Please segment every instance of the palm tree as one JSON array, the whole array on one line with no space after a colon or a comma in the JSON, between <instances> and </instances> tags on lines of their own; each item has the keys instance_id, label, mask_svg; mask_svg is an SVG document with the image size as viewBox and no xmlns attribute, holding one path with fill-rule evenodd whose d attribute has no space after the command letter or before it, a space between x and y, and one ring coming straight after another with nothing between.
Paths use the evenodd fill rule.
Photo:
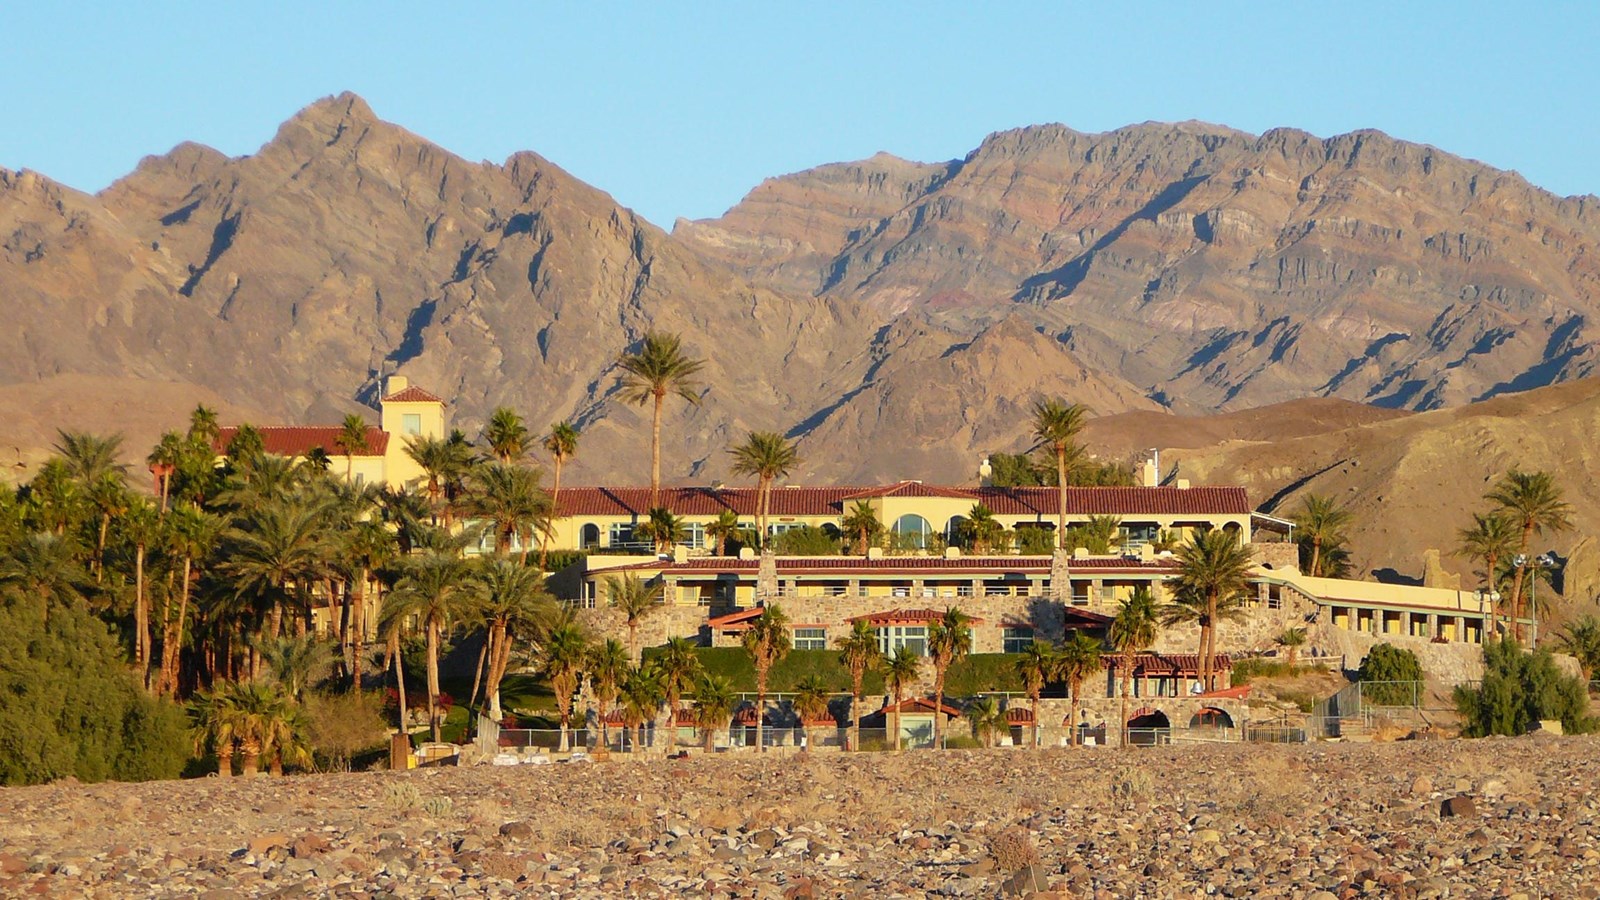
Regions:
<instances>
[{"instance_id":1,"label":"palm tree","mask_svg":"<svg viewBox=\"0 0 1600 900\"><path fill-rule=\"evenodd\" d=\"M879 667L884 660L876 630L864 619L859 619L854 622L850 635L835 640L840 653L840 660L850 673L852 692L852 723L851 750L859 750L860 738L860 726L864 711L862 707L863 682L867 673Z\"/></svg>"},{"instance_id":2,"label":"palm tree","mask_svg":"<svg viewBox=\"0 0 1600 900\"><path fill-rule=\"evenodd\" d=\"M624 725L633 732L631 747L635 753L643 744L643 726L659 709L663 696L660 670L652 665L631 668L622 686ZM676 710L670 727L672 736L676 736Z\"/></svg>"},{"instance_id":3,"label":"palm tree","mask_svg":"<svg viewBox=\"0 0 1600 900\"><path fill-rule=\"evenodd\" d=\"M1044 686L1058 676L1060 659L1053 644L1047 641L1036 640L1025 648L1016 661L1015 666L1029 699L1033 720L1033 742L1036 747L1042 745L1042 734L1039 712L1040 699Z\"/></svg>"},{"instance_id":4,"label":"palm tree","mask_svg":"<svg viewBox=\"0 0 1600 900\"><path fill-rule=\"evenodd\" d=\"M554 694L560 720L559 751L569 750L568 732L574 695L581 674L588 661L589 651L588 639L576 624L564 623L550 630L539 644L537 656L539 667L549 680Z\"/></svg>"},{"instance_id":5,"label":"palm tree","mask_svg":"<svg viewBox=\"0 0 1600 900\"><path fill-rule=\"evenodd\" d=\"M501 406L494 410L484 428L483 439L490 449L494 459L503 465L509 465L520 460L526 455L529 432L521 417L509 407Z\"/></svg>"},{"instance_id":6,"label":"palm tree","mask_svg":"<svg viewBox=\"0 0 1600 900\"><path fill-rule=\"evenodd\" d=\"M1115 516L1105 515L1092 516L1080 531L1085 546L1091 554L1101 555L1111 553L1121 541L1121 519Z\"/></svg>"},{"instance_id":7,"label":"palm tree","mask_svg":"<svg viewBox=\"0 0 1600 900\"><path fill-rule=\"evenodd\" d=\"M275 685L262 681L241 681L232 683L227 687L228 699L227 714L231 721L232 731L237 740L241 759L241 775L252 778L259 773L260 759L272 739L277 719L285 713L283 699Z\"/></svg>"},{"instance_id":8,"label":"palm tree","mask_svg":"<svg viewBox=\"0 0 1600 900\"><path fill-rule=\"evenodd\" d=\"M223 778L233 777L232 760L238 739L235 730L235 718L230 691L224 689L209 693L196 693L191 699L187 707L191 734L194 740L194 749L197 756L209 749L215 753L218 759L218 777Z\"/></svg>"},{"instance_id":9,"label":"palm tree","mask_svg":"<svg viewBox=\"0 0 1600 900\"><path fill-rule=\"evenodd\" d=\"M303 708L287 696L280 693L265 720L262 745L262 754L268 761L270 774L275 777L283 777L285 764L309 769L313 761L311 748L306 738L307 722Z\"/></svg>"},{"instance_id":10,"label":"palm tree","mask_svg":"<svg viewBox=\"0 0 1600 900\"><path fill-rule=\"evenodd\" d=\"M945 610L943 617L929 628L927 644L935 675L934 747L942 748L942 716L945 680L949 667L963 660L971 652L972 638L970 626L971 619L956 606Z\"/></svg>"},{"instance_id":11,"label":"palm tree","mask_svg":"<svg viewBox=\"0 0 1600 900\"><path fill-rule=\"evenodd\" d=\"M670 637L655 660L659 675L658 682L675 726L680 699L691 690L702 673L702 666L693 642L683 637Z\"/></svg>"},{"instance_id":12,"label":"palm tree","mask_svg":"<svg viewBox=\"0 0 1600 900\"><path fill-rule=\"evenodd\" d=\"M651 507L658 505L660 486L660 434L663 403L667 394L675 394L691 404L698 406L701 401L695 377L704 366L704 360L689 357L681 349L681 335L651 331L645 335L637 352L623 355L618 362L623 374L621 382L623 400L642 405L653 400L652 442Z\"/></svg>"},{"instance_id":13,"label":"palm tree","mask_svg":"<svg viewBox=\"0 0 1600 900\"><path fill-rule=\"evenodd\" d=\"M1333 498L1308 493L1303 499L1301 508L1293 517L1294 525L1299 530L1301 542L1310 544L1311 556L1307 574L1316 577L1324 576L1323 547L1342 544L1345 529L1351 518L1349 511L1339 506Z\"/></svg>"},{"instance_id":14,"label":"palm tree","mask_svg":"<svg viewBox=\"0 0 1600 900\"><path fill-rule=\"evenodd\" d=\"M614 639L608 638L592 648L587 665L591 675L592 687L598 708L598 716L601 729L599 746L605 748L609 746L606 719L614 702L622 691L629 674L631 667L626 648Z\"/></svg>"},{"instance_id":15,"label":"palm tree","mask_svg":"<svg viewBox=\"0 0 1600 900\"><path fill-rule=\"evenodd\" d=\"M265 606L269 622L268 637L278 637L283 611L292 605L295 612L310 613L306 601L308 586L322 578L330 566L331 549L327 504L295 494L279 496L239 518L223 535L227 550L221 568L232 580L237 597L252 597Z\"/></svg>"},{"instance_id":16,"label":"palm tree","mask_svg":"<svg viewBox=\"0 0 1600 900\"><path fill-rule=\"evenodd\" d=\"M261 641L258 648L264 665L273 678L286 690L288 696L297 702L302 699L306 688L325 679L328 675L333 663L332 647L312 634L299 637L268 638Z\"/></svg>"},{"instance_id":17,"label":"palm tree","mask_svg":"<svg viewBox=\"0 0 1600 900\"><path fill-rule=\"evenodd\" d=\"M1238 617L1253 563L1251 551L1230 532L1218 529L1201 534L1197 533L1177 551L1179 573L1175 581L1177 596L1164 617L1167 624L1183 621L1194 621L1200 626L1199 675L1205 690L1214 690L1215 629L1222 619Z\"/></svg>"},{"instance_id":18,"label":"palm tree","mask_svg":"<svg viewBox=\"0 0 1600 900\"><path fill-rule=\"evenodd\" d=\"M370 449L367 436L367 424L359 414L350 414L345 416L335 442L347 459L346 480L353 480L353 463L355 455L367 453Z\"/></svg>"},{"instance_id":19,"label":"palm tree","mask_svg":"<svg viewBox=\"0 0 1600 900\"><path fill-rule=\"evenodd\" d=\"M181 560L179 576L179 606L177 614L164 622L161 666L157 682L157 693L176 694L178 687L178 664L195 576L196 563L209 557L221 528L220 520L192 504L184 503L175 507L167 519L166 552Z\"/></svg>"},{"instance_id":20,"label":"palm tree","mask_svg":"<svg viewBox=\"0 0 1600 900\"><path fill-rule=\"evenodd\" d=\"M1077 718L1081 702L1083 684L1090 677L1101 672L1102 645L1099 640L1080 631L1074 631L1061 647L1059 671L1068 688L1070 699L1069 720L1072 726L1071 743L1076 744L1078 740Z\"/></svg>"},{"instance_id":21,"label":"palm tree","mask_svg":"<svg viewBox=\"0 0 1600 900\"><path fill-rule=\"evenodd\" d=\"M920 678L921 658L905 646L900 646L888 659L884 669L885 682L893 699L894 723L890 726L893 734L892 743L893 749L897 751L901 748L900 733L900 705L904 699L906 689Z\"/></svg>"},{"instance_id":22,"label":"palm tree","mask_svg":"<svg viewBox=\"0 0 1600 900\"><path fill-rule=\"evenodd\" d=\"M792 646L792 639L788 624L788 618L778 605L768 605L752 622L741 638L742 645L751 658L755 669L757 698L756 705L756 734L757 752L764 752L763 733L763 716L769 676L772 666L786 656Z\"/></svg>"},{"instance_id":23,"label":"palm tree","mask_svg":"<svg viewBox=\"0 0 1600 900\"><path fill-rule=\"evenodd\" d=\"M802 732L805 736L806 752L810 751L812 743L810 726L812 722L821 720L828 714L828 691L819 677L814 674L801 679L796 685L796 693L793 703L793 708L801 724Z\"/></svg>"},{"instance_id":24,"label":"palm tree","mask_svg":"<svg viewBox=\"0 0 1600 900\"><path fill-rule=\"evenodd\" d=\"M993 511L982 502L974 504L961 524L960 535L973 553L981 555L992 551L996 543L1003 539L1005 530L1004 525L994 518Z\"/></svg>"},{"instance_id":25,"label":"palm tree","mask_svg":"<svg viewBox=\"0 0 1600 900\"><path fill-rule=\"evenodd\" d=\"M537 470L498 462L489 462L474 467L470 474L470 490L462 497L461 508L464 515L489 520L494 533L496 553L503 557L509 554L514 541L521 541L521 557L525 560L535 532L543 533L549 530L552 512L550 497L542 489Z\"/></svg>"},{"instance_id":26,"label":"palm tree","mask_svg":"<svg viewBox=\"0 0 1600 900\"><path fill-rule=\"evenodd\" d=\"M148 685L153 645L146 579L146 559L148 549L161 538L162 526L159 509L143 498L133 497L119 522L120 529L128 542L133 545L135 553L135 596L134 619L135 641L135 662L142 680Z\"/></svg>"},{"instance_id":27,"label":"palm tree","mask_svg":"<svg viewBox=\"0 0 1600 900\"><path fill-rule=\"evenodd\" d=\"M542 627L553 623L558 615L554 601L546 589L542 571L508 559L496 559L485 564L476 574L482 589L477 612L486 626L485 658L486 662L485 694L489 701L491 719L499 721L502 714L499 692L517 637L528 638Z\"/></svg>"},{"instance_id":28,"label":"palm tree","mask_svg":"<svg viewBox=\"0 0 1600 900\"><path fill-rule=\"evenodd\" d=\"M1557 640L1557 646L1560 651L1573 657L1580 666L1585 684L1593 680L1596 670L1600 668L1600 622L1594 615L1586 615L1568 624Z\"/></svg>"},{"instance_id":29,"label":"palm tree","mask_svg":"<svg viewBox=\"0 0 1600 900\"><path fill-rule=\"evenodd\" d=\"M46 532L29 534L0 559L0 589L11 595L37 600L47 616L52 607L81 603L87 579L78 557L75 544L71 539Z\"/></svg>"},{"instance_id":30,"label":"palm tree","mask_svg":"<svg viewBox=\"0 0 1600 900\"><path fill-rule=\"evenodd\" d=\"M1286 654L1286 663L1291 673L1295 670L1299 648L1305 645L1307 641L1307 634L1305 628L1291 627L1278 634L1274 640L1275 644L1284 649Z\"/></svg>"},{"instance_id":31,"label":"palm tree","mask_svg":"<svg viewBox=\"0 0 1600 900\"><path fill-rule=\"evenodd\" d=\"M1473 527L1458 531L1458 544L1457 554L1472 559L1481 560L1484 566L1484 588L1492 595L1498 593L1500 562L1510 558L1517 541L1516 524L1504 515L1492 513L1488 515L1473 513ZM1490 631L1493 632L1495 609L1490 608Z\"/></svg>"},{"instance_id":32,"label":"palm tree","mask_svg":"<svg viewBox=\"0 0 1600 900\"><path fill-rule=\"evenodd\" d=\"M640 660L640 650L637 639L637 630L640 622L662 603L664 587L662 582L646 583L636 575L628 574L621 577L609 575L606 580L606 592L611 606L616 609L624 616L629 635L628 647L630 659Z\"/></svg>"},{"instance_id":33,"label":"palm tree","mask_svg":"<svg viewBox=\"0 0 1600 900\"><path fill-rule=\"evenodd\" d=\"M1120 739L1123 746L1128 746L1127 736L1128 708L1133 683L1134 661L1136 655L1155 643L1159 630L1159 618L1154 597L1147 587L1139 586L1121 604L1108 630L1110 647L1120 655L1121 696Z\"/></svg>"},{"instance_id":34,"label":"palm tree","mask_svg":"<svg viewBox=\"0 0 1600 900\"><path fill-rule=\"evenodd\" d=\"M787 476L799 461L795 446L777 432L751 432L744 443L729 450L735 459L731 470L736 474L755 476L758 481L757 525L763 544L767 541L771 490L773 480Z\"/></svg>"},{"instance_id":35,"label":"palm tree","mask_svg":"<svg viewBox=\"0 0 1600 900\"><path fill-rule=\"evenodd\" d=\"M985 695L970 703L964 713L968 720L975 738L986 748L991 747L993 732L1005 725L1005 714L995 698Z\"/></svg>"},{"instance_id":36,"label":"palm tree","mask_svg":"<svg viewBox=\"0 0 1600 900\"><path fill-rule=\"evenodd\" d=\"M735 696L731 685L726 678L714 675L704 675L697 682L693 696L696 726L702 730L705 751L711 752L715 749L714 740L716 731L728 728L733 710Z\"/></svg>"},{"instance_id":37,"label":"palm tree","mask_svg":"<svg viewBox=\"0 0 1600 900\"><path fill-rule=\"evenodd\" d=\"M841 522L841 529L855 540L858 553L865 556L882 532L883 526L872 506L867 501L857 501Z\"/></svg>"},{"instance_id":38,"label":"palm tree","mask_svg":"<svg viewBox=\"0 0 1600 900\"><path fill-rule=\"evenodd\" d=\"M579 439L579 431L570 422L564 421L552 426L551 433L544 439L543 446L549 452L554 463L553 484L551 495L552 518L560 515L558 504L563 469L565 462L575 455ZM541 569L546 568L547 558L548 534L541 541L540 564Z\"/></svg>"},{"instance_id":39,"label":"palm tree","mask_svg":"<svg viewBox=\"0 0 1600 900\"><path fill-rule=\"evenodd\" d=\"M668 509L657 507L650 509L646 520L635 529L635 535L650 541L657 553L669 554L673 546L686 540L688 532L684 520L674 514Z\"/></svg>"},{"instance_id":40,"label":"palm tree","mask_svg":"<svg viewBox=\"0 0 1600 900\"><path fill-rule=\"evenodd\" d=\"M1521 528L1516 570L1513 577L1510 609L1515 635L1520 642L1522 637L1521 598L1525 574L1530 561L1529 546L1533 535L1549 531L1559 532L1572 528L1572 507L1563 498L1563 492L1549 472L1528 472L1512 468L1484 498L1495 505L1496 512L1510 519Z\"/></svg>"},{"instance_id":41,"label":"palm tree","mask_svg":"<svg viewBox=\"0 0 1600 900\"><path fill-rule=\"evenodd\" d=\"M457 435L445 438L416 435L409 437L404 452L425 472L426 482L425 487L431 512L435 523L442 517L447 527L452 519L450 502L454 486L469 470L471 457L470 445L464 439L456 440Z\"/></svg>"},{"instance_id":42,"label":"palm tree","mask_svg":"<svg viewBox=\"0 0 1600 900\"><path fill-rule=\"evenodd\" d=\"M355 523L342 537L339 563L347 580L346 602L341 620L341 651L347 657L352 689L360 690L361 685L370 592L373 586L373 573L391 562L397 551L395 538L380 521L370 518Z\"/></svg>"},{"instance_id":43,"label":"palm tree","mask_svg":"<svg viewBox=\"0 0 1600 900\"><path fill-rule=\"evenodd\" d=\"M408 559L404 568L405 573L387 597L382 618L390 622L401 622L413 616L424 629L427 655L427 689L430 728L434 742L441 740L441 719L439 705L439 652L441 635L458 618L471 609L478 599L481 586L472 576L471 567L456 554L429 552Z\"/></svg>"},{"instance_id":44,"label":"palm tree","mask_svg":"<svg viewBox=\"0 0 1600 900\"><path fill-rule=\"evenodd\" d=\"M1066 403L1057 399L1039 399L1032 404L1033 432L1040 447L1048 447L1054 454L1057 468L1059 499L1058 539L1065 550L1068 476L1068 463L1082 452L1076 439L1090 410L1080 404Z\"/></svg>"},{"instance_id":45,"label":"palm tree","mask_svg":"<svg viewBox=\"0 0 1600 900\"><path fill-rule=\"evenodd\" d=\"M167 510L173 478L184 461L186 447L184 439L177 431L168 431L163 434L148 456L146 461L157 480L157 489L160 511L164 514Z\"/></svg>"},{"instance_id":46,"label":"palm tree","mask_svg":"<svg viewBox=\"0 0 1600 900\"><path fill-rule=\"evenodd\" d=\"M737 537L740 531L737 515L732 509L723 509L715 520L706 526L705 533L715 541L716 555L720 557L726 555L727 544L730 539Z\"/></svg>"}]
</instances>

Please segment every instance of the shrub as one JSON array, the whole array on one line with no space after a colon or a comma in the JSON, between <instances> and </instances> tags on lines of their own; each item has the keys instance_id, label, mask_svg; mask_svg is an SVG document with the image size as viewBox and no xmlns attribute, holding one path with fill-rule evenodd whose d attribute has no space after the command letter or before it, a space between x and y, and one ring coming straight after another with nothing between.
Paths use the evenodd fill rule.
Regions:
<instances>
[{"instance_id":1,"label":"shrub","mask_svg":"<svg viewBox=\"0 0 1600 900\"><path fill-rule=\"evenodd\" d=\"M1031 833L1022 827L1011 827L1002 831L990 841L990 856L994 860L996 868L1002 873L1011 872L1039 861L1037 850Z\"/></svg>"},{"instance_id":2,"label":"shrub","mask_svg":"<svg viewBox=\"0 0 1600 900\"><path fill-rule=\"evenodd\" d=\"M304 705L307 739L319 762L325 767L338 770L348 770L353 756L384 743L387 729L380 712L380 704L375 693L349 692L337 694L312 693L307 696Z\"/></svg>"},{"instance_id":3,"label":"shrub","mask_svg":"<svg viewBox=\"0 0 1600 900\"><path fill-rule=\"evenodd\" d=\"M784 556L836 556L842 553L841 542L837 536L824 529L808 525L786 531L773 539L772 545L776 554Z\"/></svg>"},{"instance_id":4,"label":"shrub","mask_svg":"<svg viewBox=\"0 0 1600 900\"><path fill-rule=\"evenodd\" d=\"M574 550L557 549L546 552L546 570L553 573L558 572L573 564L584 560L590 553L586 550Z\"/></svg>"},{"instance_id":5,"label":"shrub","mask_svg":"<svg viewBox=\"0 0 1600 900\"><path fill-rule=\"evenodd\" d=\"M176 704L148 696L129 672L126 657L105 626L79 602L61 603L28 595L0 601L0 784L40 783L70 776L85 781L175 778L182 772L192 746L184 713Z\"/></svg>"},{"instance_id":6,"label":"shrub","mask_svg":"<svg viewBox=\"0 0 1600 900\"><path fill-rule=\"evenodd\" d=\"M1459 685L1453 693L1457 708L1467 723L1463 732L1470 737L1525 734L1541 719L1559 719L1566 733L1581 733L1594 730L1596 722L1588 714L1588 698L1586 686L1579 678L1561 673L1550 650L1542 649L1527 654L1513 638L1486 643L1483 650L1485 670L1483 681L1477 689Z\"/></svg>"},{"instance_id":7,"label":"shrub","mask_svg":"<svg viewBox=\"0 0 1600 900\"><path fill-rule=\"evenodd\" d=\"M1363 684L1362 696L1375 705L1397 706L1413 704L1417 699L1417 695L1423 676L1420 664L1413 652L1384 642L1372 648L1358 670L1356 679Z\"/></svg>"}]
</instances>

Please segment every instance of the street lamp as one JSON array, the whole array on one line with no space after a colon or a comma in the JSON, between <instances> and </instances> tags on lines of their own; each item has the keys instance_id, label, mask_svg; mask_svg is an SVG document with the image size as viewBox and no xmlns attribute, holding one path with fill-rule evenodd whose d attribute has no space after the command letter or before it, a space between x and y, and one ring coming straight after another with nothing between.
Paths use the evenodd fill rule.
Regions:
<instances>
[{"instance_id":1,"label":"street lamp","mask_svg":"<svg viewBox=\"0 0 1600 900\"><path fill-rule=\"evenodd\" d=\"M1518 554L1513 560L1514 565L1520 568L1525 566L1533 573L1529 584L1530 614L1531 618L1530 649L1536 647L1538 638L1538 616L1536 592L1539 570L1555 568L1558 564L1552 550L1530 560L1525 554Z\"/></svg>"},{"instance_id":2,"label":"street lamp","mask_svg":"<svg viewBox=\"0 0 1600 900\"><path fill-rule=\"evenodd\" d=\"M1480 612L1485 614L1484 619L1487 624L1488 631L1482 639L1485 644L1494 631L1496 610L1501 597L1499 592L1491 588L1479 588L1476 592L1480 607Z\"/></svg>"}]
</instances>

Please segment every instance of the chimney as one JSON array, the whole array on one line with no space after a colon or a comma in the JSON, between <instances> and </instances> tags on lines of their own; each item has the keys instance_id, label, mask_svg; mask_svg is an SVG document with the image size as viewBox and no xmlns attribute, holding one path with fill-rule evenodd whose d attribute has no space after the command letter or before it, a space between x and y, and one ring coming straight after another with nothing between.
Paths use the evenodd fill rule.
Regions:
<instances>
[{"instance_id":1,"label":"chimney","mask_svg":"<svg viewBox=\"0 0 1600 900\"><path fill-rule=\"evenodd\" d=\"M391 375L386 380L386 384L384 392L384 396L390 396L406 389L409 385L409 380L407 376L399 375Z\"/></svg>"},{"instance_id":2,"label":"chimney","mask_svg":"<svg viewBox=\"0 0 1600 900\"><path fill-rule=\"evenodd\" d=\"M1141 464L1141 484L1145 487L1154 487L1159 486L1160 480L1160 472L1154 459L1148 459Z\"/></svg>"}]
</instances>

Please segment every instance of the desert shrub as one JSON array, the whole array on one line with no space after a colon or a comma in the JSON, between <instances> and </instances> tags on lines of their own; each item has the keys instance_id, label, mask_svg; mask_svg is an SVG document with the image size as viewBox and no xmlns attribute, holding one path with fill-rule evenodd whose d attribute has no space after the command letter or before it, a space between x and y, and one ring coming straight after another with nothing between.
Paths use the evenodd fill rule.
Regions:
<instances>
[{"instance_id":1,"label":"desert shrub","mask_svg":"<svg viewBox=\"0 0 1600 900\"><path fill-rule=\"evenodd\" d=\"M1357 680L1363 683L1362 696L1373 704L1394 706L1414 704L1420 687L1411 683L1420 683L1423 679L1422 667L1413 652L1384 642L1372 648L1357 671Z\"/></svg>"},{"instance_id":2,"label":"desert shrub","mask_svg":"<svg viewBox=\"0 0 1600 900\"><path fill-rule=\"evenodd\" d=\"M962 735L957 735L953 736L945 736L945 749L981 749L983 746L979 740L973 737Z\"/></svg>"},{"instance_id":3,"label":"desert shrub","mask_svg":"<svg viewBox=\"0 0 1600 900\"><path fill-rule=\"evenodd\" d=\"M419 807L422 803L421 791L416 786L408 781L392 781L385 786L384 795L385 803L389 808L398 812L405 812Z\"/></svg>"},{"instance_id":4,"label":"desert shrub","mask_svg":"<svg viewBox=\"0 0 1600 900\"><path fill-rule=\"evenodd\" d=\"M1055 534L1053 530L1036 527L1018 527L1013 534L1020 555L1051 555L1055 548Z\"/></svg>"},{"instance_id":5,"label":"desert shrub","mask_svg":"<svg viewBox=\"0 0 1600 900\"><path fill-rule=\"evenodd\" d=\"M321 767L348 771L351 757L385 742L387 730L378 694L352 691L338 694L311 693L306 697L304 705L307 739Z\"/></svg>"},{"instance_id":6,"label":"desert shrub","mask_svg":"<svg viewBox=\"0 0 1600 900\"><path fill-rule=\"evenodd\" d=\"M1528 654L1514 639L1487 642L1483 649L1485 672L1480 687L1458 686L1453 693L1457 708L1465 721L1464 734L1475 737L1524 734L1541 719L1559 719L1567 733L1581 733L1594 730L1596 722L1588 714L1588 696L1585 684L1579 678L1562 673L1549 650L1543 649Z\"/></svg>"},{"instance_id":7,"label":"desert shrub","mask_svg":"<svg viewBox=\"0 0 1600 900\"><path fill-rule=\"evenodd\" d=\"M1011 827L1002 831L991 840L989 851L999 872L1010 872L1037 862L1039 858L1033 838L1029 831L1020 827Z\"/></svg>"},{"instance_id":8,"label":"desert shrub","mask_svg":"<svg viewBox=\"0 0 1600 900\"><path fill-rule=\"evenodd\" d=\"M27 595L0 601L0 784L40 783L70 776L86 781L174 778L182 772L192 746L184 713L176 704L148 696L130 673L125 655L103 623L78 602L62 603Z\"/></svg>"},{"instance_id":9,"label":"desert shrub","mask_svg":"<svg viewBox=\"0 0 1600 900\"><path fill-rule=\"evenodd\" d=\"M824 529L808 525L786 531L773 539L772 543L775 553L784 556L831 556L840 555L842 551L841 542L837 536Z\"/></svg>"}]
</instances>

